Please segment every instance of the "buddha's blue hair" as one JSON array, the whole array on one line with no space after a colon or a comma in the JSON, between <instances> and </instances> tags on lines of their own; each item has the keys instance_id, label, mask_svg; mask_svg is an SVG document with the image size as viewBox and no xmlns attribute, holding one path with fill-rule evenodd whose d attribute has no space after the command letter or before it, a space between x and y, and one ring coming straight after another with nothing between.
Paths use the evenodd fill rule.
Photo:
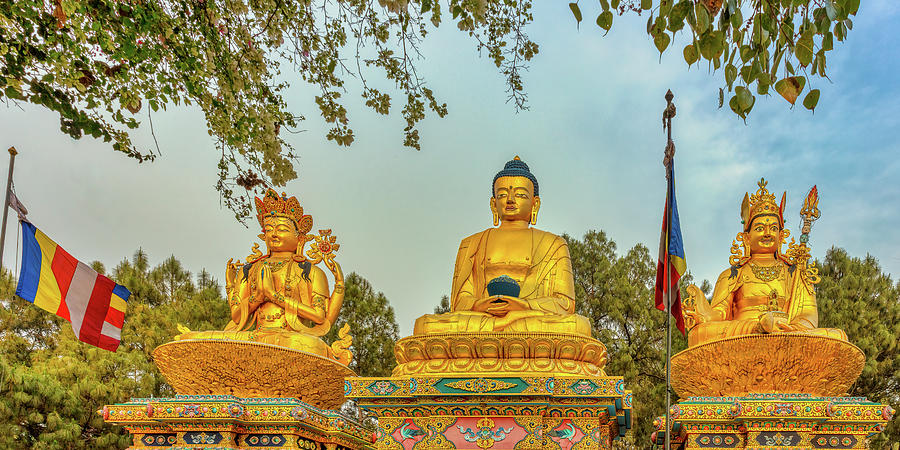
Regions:
<instances>
[{"instance_id":1,"label":"buddha's blue hair","mask_svg":"<svg viewBox=\"0 0 900 450\"><path fill-rule=\"evenodd\" d=\"M539 187L537 179L531 172L527 164L516 157L517 158L507 162L502 170L495 175L491 187L491 195L494 196L494 186L497 180L501 177L507 176L520 177L524 177L532 181L534 188L534 195L539 197Z\"/></svg>"}]
</instances>

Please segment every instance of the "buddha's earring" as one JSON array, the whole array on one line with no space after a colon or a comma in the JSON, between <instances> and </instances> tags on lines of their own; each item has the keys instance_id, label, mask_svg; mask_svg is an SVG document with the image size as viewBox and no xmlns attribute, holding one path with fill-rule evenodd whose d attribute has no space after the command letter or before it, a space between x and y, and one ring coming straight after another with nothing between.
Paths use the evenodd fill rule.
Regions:
<instances>
[{"instance_id":1,"label":"buddha's earring","mask_svg":"<svg viewBox=\"0 0 900 450\"><path fill-rule=\"evenodd\" d=\"M494 199L492 196L490 203L490 208L492 213L493 219L493 226L498 226L499 224L499 216L494 203Z\"/></svg>"},{"instance_id":2,"label":"buddha's earring","mask_svg":"<svg viewBox=\"0 0 900 450\"><path fill-rule=\"evenodd\" d=\"M536 225L538 211L536 210L532 210L531 217L530 221L531 225Z\"/></svg>"}]
</instances>

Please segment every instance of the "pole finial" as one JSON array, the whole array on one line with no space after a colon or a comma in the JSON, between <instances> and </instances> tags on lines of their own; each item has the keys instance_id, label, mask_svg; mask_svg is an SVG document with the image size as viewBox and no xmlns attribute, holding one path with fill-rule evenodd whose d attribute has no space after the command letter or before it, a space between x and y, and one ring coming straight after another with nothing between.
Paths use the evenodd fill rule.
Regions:
<instances>
[{"instance_id":1,"label":"pole finial","mask_svg":"<svg viewBox=\"0 0 900 450\"><path fill-rule=\"evenodd\" d=\"M666 98L667 103L671 103L674 97L674 95L671 90L670 88L665 95L665 100Z\"/></svg>"},{"instance_id":2,"label":"pole finial","mask_svg":"<svg viewBox=\"0 0 900 450\"><path fill-rule=\"evenodd\" d=\"M9 147L8 152L12 155L17 155L17 151L15 147L14 146L10 146L12 147Z\"/></svg>"}]
</instances>

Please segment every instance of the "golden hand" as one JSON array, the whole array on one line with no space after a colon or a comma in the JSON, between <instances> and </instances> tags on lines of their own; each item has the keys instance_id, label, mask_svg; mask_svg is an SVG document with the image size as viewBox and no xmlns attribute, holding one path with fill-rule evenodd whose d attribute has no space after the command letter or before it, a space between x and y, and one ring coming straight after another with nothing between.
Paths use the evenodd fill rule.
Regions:
<instances>
[{"instance_id":1,"label":"golden hand","mask_svg":"<svg viewBox=\"0 0 900 450\"><path fill-rule=\"evenodd\" d=\"M472 308L473 311L484 312L496 316L504 316L511 312L528 310L530 309L527 303L521 299L514 297L505 296L501 295L497 295L478 300Z\"/></svg>"},{"instance_id":2,"label":"golden hand","mask_svg":"<svg viewBox=\"0 0 900 450\"><path fill-rule=\"evenodd\" d=\"M261 300L268 300L277 303L276 298L276 292L274 282L274 277L271 271L267 266L263 265L260 272L259 288L258 286L256 297Z\"/></svg>"}]
</instances>

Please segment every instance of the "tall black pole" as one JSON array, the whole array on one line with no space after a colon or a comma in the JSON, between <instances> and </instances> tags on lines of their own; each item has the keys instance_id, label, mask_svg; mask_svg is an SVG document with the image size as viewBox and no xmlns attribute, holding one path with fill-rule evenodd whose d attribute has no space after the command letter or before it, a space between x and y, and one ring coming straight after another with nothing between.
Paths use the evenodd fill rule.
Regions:
<instances>
[{"instance_id":1,"label":"tall black pole","mask_svg":"<svg viewBox=\"0 0 900 450\"><path fill-rule=\"evenodd\" d=\"M670 414L671 402L671 392L670 388L671 378L670 362L671 358L671 326L673 295L671 283L671 269L670 271L668 240L672 225L672 206L669 202L675 200L670 197L672 193L670 187L674 183L673 177L674 153L675 149L672 134L671 120L675 115L675 106L672 102L674 95L669 89L665 96L667 106L663 114L664 127L667 131L667 141L665 151L664 164L666 168L667 187L666 204L666 247L665 264L666 314L667 318L666 323L666 412L665 421L666 425L665 438L665 450L671 450L671 434L672 426Z\"/></svg>"},{"instance_id":2,"label":"tall black pole","mask_svg":"<svg viewBox=\"0 0 900 450\"><path fill-rule=\"evenodd\" d=\"M4 196L4 204L2 218L2 225L0 225L0 270L2 270L3 253L5 248L5 240L9 202L9 194L12 181L14 166L14 162L17 151L14 147L10 147L8 150L10 154L10 158L6 190Z\"/></svg>"}]
</instances>

